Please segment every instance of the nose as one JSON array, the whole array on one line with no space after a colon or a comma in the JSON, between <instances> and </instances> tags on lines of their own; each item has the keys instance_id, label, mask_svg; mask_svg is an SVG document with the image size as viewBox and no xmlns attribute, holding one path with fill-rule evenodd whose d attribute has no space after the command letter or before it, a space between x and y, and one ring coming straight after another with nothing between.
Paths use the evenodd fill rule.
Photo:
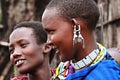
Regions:
<instances>
[{"instance_id":1,"label":"nose","mask_svg":"<svg viewBox=\"0 0 120 80\"><path fill-rule=\"evenodd\" d=\"M47 39L47 44L51 46L53 48L54 45L53 42L52 36L49 35Z\"/></svg>"},{"instance_id":2,"label":"nose","mask_svg":"<svg viewBox=\"0 0 120 80\"><path fill-rule=\"evenodd\" d=\"M21 54L22 54L20 49L15 49L13 53L13 54L10 55L14 58L19 58L17 57L21 56Z\"/></svg>"},{"instance_id":3,"label":"nose","mask_svg":"<svg viewBox=\"0 0 120 80\"><path fill-rule=\"evenodd\" d=\"M52 38L51 37L53 36L49 35L48 34L47 43L50 44L52 43Z\"/></svg>"},{"instance_id":4,"label":"nose","mask_svg":"<svg viewBox=\"0 0 120 80\"><path fill-rule=\"evenodd\" d=\"M14 63L15 59L19 58L22 54L20 50L19 49L15 49L14 51L10 56L10 60L14 65L15 61Z\"/></svg>"},{"instance_id":5,"label":"nose","mask_svg":"<svg viewBox=\"0 0 120 80\"><path fill-rule=\"evenodd\" d=\"M47 42L49 44L53 43L52 42L48 37Z\"/></svg>"}]
</instances>

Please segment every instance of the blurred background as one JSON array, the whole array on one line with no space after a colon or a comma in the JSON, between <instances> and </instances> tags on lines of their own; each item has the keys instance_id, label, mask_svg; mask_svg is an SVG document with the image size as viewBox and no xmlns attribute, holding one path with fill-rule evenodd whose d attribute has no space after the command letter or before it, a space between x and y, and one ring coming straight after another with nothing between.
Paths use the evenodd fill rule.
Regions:
<instances>
[{"instance_id":1,"label":"blurred background","mask_svg":"<svg viewBox=\"0 0 120 80\"><path fill-rule=\"evenodd\" d=\"M11 63L10 64L9 57L10 55L8 49L8 39L9 35L11 32L14 26L15 25L20 22L23 21L41 21L41 17L46 5L48 4L50 0L0 0L0 80L10 80L10 77L17 75L18 74L14 72L16 71ZM95 0L99 7L101 16L100 17L99 21L97 25L96 32L96 38L98 42L102 43L105 47L110 48L117 47L115 48L120 48L120 0ZM59 62L59 61L57 56L55 56L51 64L52 67L55 68Z\"/></svg>"}]
</instances>

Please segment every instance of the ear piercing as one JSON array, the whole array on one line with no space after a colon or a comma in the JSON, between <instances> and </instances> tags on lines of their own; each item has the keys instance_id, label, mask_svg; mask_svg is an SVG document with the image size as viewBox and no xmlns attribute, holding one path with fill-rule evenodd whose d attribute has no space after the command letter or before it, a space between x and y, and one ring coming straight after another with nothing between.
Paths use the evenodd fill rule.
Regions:
<instances>
[{"instance_id":1,"label":"ear piercing","mask_svg":"<svg viewBox=\"0 0 120 80\"><path fill-rule=\"evenodd\" d=\"M77 20L73 19L74 24L73 29L74 27L73 32L73 48L75 44L78 43L83 42L83 48L85 48L84 39L82 35L81 36L81 32L80 25L75 21Z\"/></svg>"}]
</instances>

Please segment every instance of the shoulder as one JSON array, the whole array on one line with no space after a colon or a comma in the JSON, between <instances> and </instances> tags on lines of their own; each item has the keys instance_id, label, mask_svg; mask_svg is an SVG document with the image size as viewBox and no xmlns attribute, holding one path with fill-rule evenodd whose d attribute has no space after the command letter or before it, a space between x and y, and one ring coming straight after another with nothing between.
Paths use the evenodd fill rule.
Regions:
<instances>
[{"instance_id":1,"label":"shoulder","mask_svg":"<svg viewBox=\"0 0 120 80\"><path fill-rule=\"evenodd\" d=\"M120 57L119 59L120 53L120 48L110 48L107 50L109 53L118 63L120 66Z\"/></svg>"},{"instance_id":2,"label":"shoulder","mask_svg":"<svg viewBox=\"0 0 120 80\"><path fill-rule=\"evenodd\" d=\"M106 79L111 80L119 80L120 78L120 67L116 62L114 59L112 60L104 60L97 65L87 76L86 79L89 80L91 78L93 80L99 80L97 79L104 80L108 80ZM93 76L95 77L90 77Z\"/></svg>"}]
</instances>

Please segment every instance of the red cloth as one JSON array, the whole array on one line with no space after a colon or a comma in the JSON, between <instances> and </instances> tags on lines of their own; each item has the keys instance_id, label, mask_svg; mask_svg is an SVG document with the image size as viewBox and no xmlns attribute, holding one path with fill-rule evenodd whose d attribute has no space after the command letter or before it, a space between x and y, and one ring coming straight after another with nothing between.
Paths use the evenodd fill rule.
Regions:
<instances>
[{"instance_id":1,"label":"red cloth","mask_svg":"<svg viewBox=\"0 0 120 80\"><path fill-rule=\"evenodd\" d=\"M17 76L19 77L15 77L10 80L28 80L28 76Z\"/></svg>"}]
</instances>

